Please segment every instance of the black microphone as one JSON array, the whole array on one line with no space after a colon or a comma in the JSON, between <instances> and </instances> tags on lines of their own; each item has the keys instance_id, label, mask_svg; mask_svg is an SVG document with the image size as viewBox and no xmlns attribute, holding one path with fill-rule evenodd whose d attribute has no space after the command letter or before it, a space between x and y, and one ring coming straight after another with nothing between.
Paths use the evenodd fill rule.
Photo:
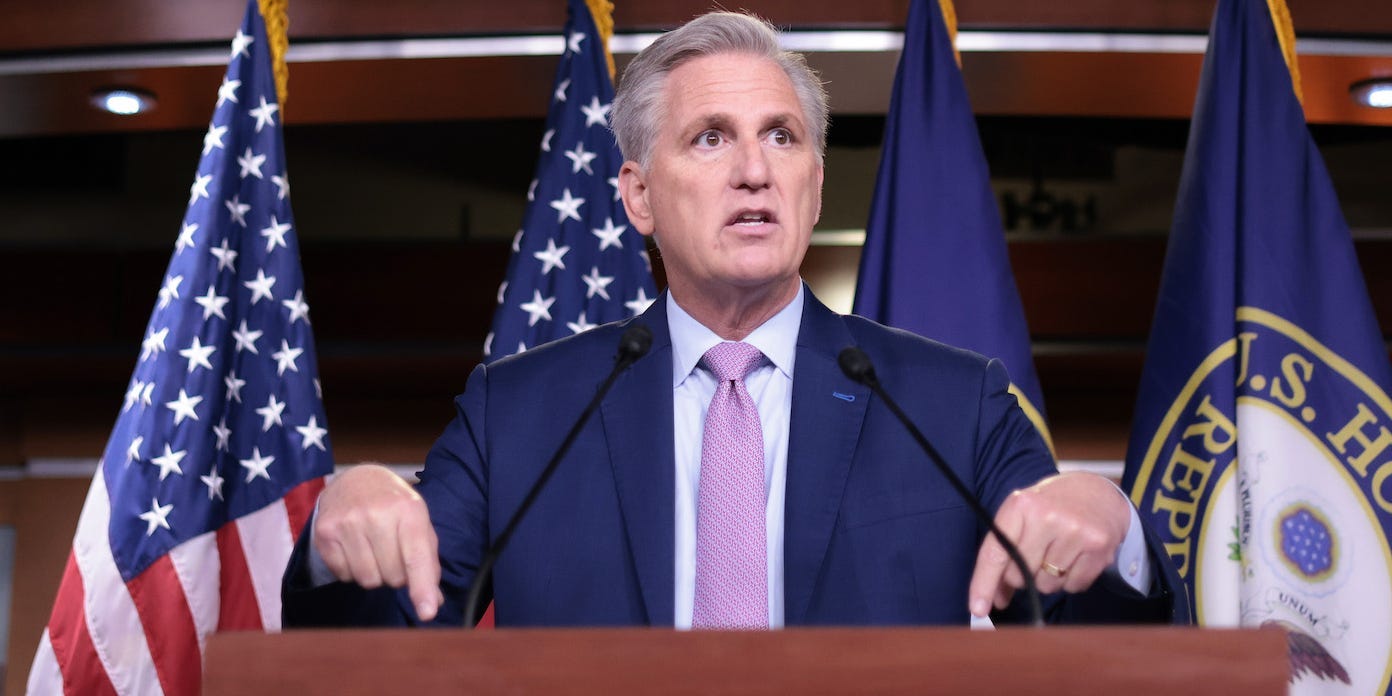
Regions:
<instances>
[{"instance_id":1,"label":"black microphone","mask_svg":"<svg viewBox=\"0 0 1392 696\"><path fill-rule=\"evenodd\" d=\"M1005 537L983 505L950 468L942 457L921 432L883 388L878 379L869 356L856 346L849 346L839 353L838 362L844 374L849 378L870 388L875 395L882 399L891 411L913 436L919 445L960 496L966 502L980 520L984 522L1015 564L1023 576L1030 599L1034 626L1044 626L1041 599L1033 577L1016 545Z\"/></svg>"},{"instance_id":2,"label":"black microphone","mask_svg":"<svg viewBox=\"0 0 1392 696\"><path fill-rule=\"evenodd\" d=\"M620 338L613 368L599 388L591 402L587 405L517 509L482 559L469 589L464 607L464 626L470 628L475 625L483 588L490 578L492 568L520 521L530 508L585 424L612 386L621 372L647 353L651 347L653 338L651 330L643 324L635 323L626 329Z\"/></svg>"}]
</instances>

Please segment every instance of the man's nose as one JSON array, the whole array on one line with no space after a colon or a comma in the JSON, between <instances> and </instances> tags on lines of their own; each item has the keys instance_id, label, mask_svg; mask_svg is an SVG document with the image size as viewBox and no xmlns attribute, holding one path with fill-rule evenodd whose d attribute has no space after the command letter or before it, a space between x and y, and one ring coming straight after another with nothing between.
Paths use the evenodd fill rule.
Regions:
<instances>
[{"instance_id":1,"label":"man's nose","mask_svg":"<svg viewBox=\"0 0 1392 696\"><path fill-rule=\"evenodd\" d=\"M769 164L767 160L767 153L763 147L762 141L757 138L743 140L736 149L734 166L731 175L731 185L736 188L762 189L769 185Z\"/></svg>"}]
</instances>

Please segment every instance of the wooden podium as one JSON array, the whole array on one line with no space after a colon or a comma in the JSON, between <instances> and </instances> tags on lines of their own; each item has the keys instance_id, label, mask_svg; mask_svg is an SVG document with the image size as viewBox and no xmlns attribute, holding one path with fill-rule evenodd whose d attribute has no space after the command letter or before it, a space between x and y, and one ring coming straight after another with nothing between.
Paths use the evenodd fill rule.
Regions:
<instances>
[{"instance_id":1,"label":"wooden podium","mask_svg":"<svg viewBox=\"0 0 1392 696\"><path fill-rule=\"evenodd\" d=\"M255 694L424 694L447 693L510 694L912 694L937 693L1090 694L1194 696L1198 694L1285 694L1289 670L1285 635L1278 631L1094 627L973 631L966 629L793 629L771 632L680 632L667 629L463 630L383 630L293 631L280 634L229 633L210 636L205 655L204 695Z\"/></svg>"}]
</instances>

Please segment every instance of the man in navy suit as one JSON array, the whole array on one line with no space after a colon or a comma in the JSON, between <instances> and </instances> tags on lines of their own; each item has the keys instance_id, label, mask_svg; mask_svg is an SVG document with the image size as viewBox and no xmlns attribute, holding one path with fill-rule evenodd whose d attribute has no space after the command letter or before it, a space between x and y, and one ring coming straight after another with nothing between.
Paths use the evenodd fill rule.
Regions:
<instances>
[{"instance_id":1,"label":"man in navy suit","mask_svg":"<svg viewBox=\"0 0 1392 696\"><path fill-rule=\"evenodd\" d=\"M630 322L644 323L654 334L652 348L620 376L496 562L493 599L499 625L647 625L754 628L814 624L965 624L970 615L1017 618L1024 579L884 405L838 369L837 353L854 344L869 354L888 388L1020 549L1056 620L1183 621L1189 614L1178 579L1120 491L1099 476L1057 473L1043 441L1008 392L1008 378L1000 363L825 308L800 281L798 270L820 212L827 106L821 84L799 56L781 51L771 25L743 15L713 12L663 36L629 65L614 103L613 124L625 159L618 183L631 224L655 239L666 267L669 289L644 314L475 369L456 405L458 414L432 449L414 489L380 466L355 466L329 484L286 572L285 625L460 623L464 595L480 560L610 369L619 336ZM754 496L721 497L714 487L728 475L715 451L729 446L752 456L753 469L736 473L759 488ZM743 378L717 377L715 353L731 346L752 357ZM729 403L743 404L744 432L721 421Z\"/></svg>"}]
</instances>

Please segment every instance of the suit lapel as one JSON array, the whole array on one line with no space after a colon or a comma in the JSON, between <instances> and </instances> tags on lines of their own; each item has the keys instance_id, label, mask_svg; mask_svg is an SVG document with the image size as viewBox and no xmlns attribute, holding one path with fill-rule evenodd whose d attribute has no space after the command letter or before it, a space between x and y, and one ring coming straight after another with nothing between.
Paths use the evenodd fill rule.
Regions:
<instances>
[{"instance_id":1,"label":"suit lapel","mask_svg":"<svg viewBox=\"0 0 1392 696\"><path fill-rule=\"evenodd\" d=\"M622 374L601 406L601 415L623 519L649 623L656 626L672 626L674 614L674 439L671 348L663 293L638 320L653 331L654 341L649 353Z\"/></svg>"},{"instance_id":2,"label":"suit lapel","mask_svg":"<svg viewBox=\"0 0 1392 696\"><path fill-rule=\"evenodd\" d=\"M839 512L843 494L871 392L843 375L836 361L839 351L854 342L842 319L818 301L809 291L806 296L794 372L786 487L784 572L785 624L803 623Z\"/></svg>"}]
</instances>

